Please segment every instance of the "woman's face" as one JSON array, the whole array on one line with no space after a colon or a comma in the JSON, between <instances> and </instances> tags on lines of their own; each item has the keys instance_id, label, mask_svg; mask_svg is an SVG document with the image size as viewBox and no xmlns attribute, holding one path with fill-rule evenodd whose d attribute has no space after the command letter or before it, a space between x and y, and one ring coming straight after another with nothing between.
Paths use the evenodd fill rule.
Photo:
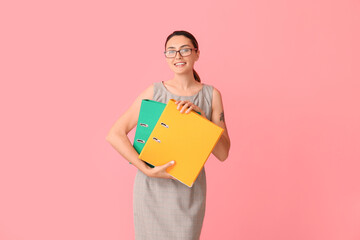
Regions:
<instances>
[{"instance_id":1,"label":"woman's face","mask_svg":"<svg viewBox=\"0 0 360 240\"><path fill-rule=\"evenodd\" d=\"M195 61L197 61L199 57L200 52L199 50L197 51L193 50L194 46L189 38L181 35L179 36L174 36L168 40L165 51L173 50L177 51L181 49L187 49L192 48L191 53L189 56L184 57L180 55L180 52L177 52L175 57L171 58L166 58L166 60L169 65L170 69L176 73L184 73L193 72L193 68ZM174 65L177 63L184 63L186 64Z\"/></svg>"}]
</instances>

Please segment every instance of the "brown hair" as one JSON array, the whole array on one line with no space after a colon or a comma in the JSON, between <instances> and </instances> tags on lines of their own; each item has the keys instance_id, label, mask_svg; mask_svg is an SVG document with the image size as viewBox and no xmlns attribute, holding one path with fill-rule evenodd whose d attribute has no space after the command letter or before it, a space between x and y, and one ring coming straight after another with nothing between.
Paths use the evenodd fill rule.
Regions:
<instances>
[{"instance_id":1,"label":"brown hair","mask_svg":"<svg viewBox=\"0 0 360 240\"><path fill-rule=\"evenodd\" d=\"M165 44L165 49L166 47L166 45L170 38L174 37L172 36L177 36L181 35L186 37L189 38L194 46L194 48L198 49L198 43L194 36L190 33L186 31L180 30L182 31L175 31L167 37ZM201 82L201 80L199 76L195 70L194 68L193 70L193 74L196 81Z\"/></svg>"}]
</instances>

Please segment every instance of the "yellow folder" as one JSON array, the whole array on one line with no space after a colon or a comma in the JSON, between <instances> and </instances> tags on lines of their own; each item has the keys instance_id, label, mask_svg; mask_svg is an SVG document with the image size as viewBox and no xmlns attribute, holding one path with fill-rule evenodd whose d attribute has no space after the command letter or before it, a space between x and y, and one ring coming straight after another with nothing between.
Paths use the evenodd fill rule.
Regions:
<instances>
[{"instance_id":1,"label":"yellow folder","mask_svg":"<svg viewBox=\"0 0 360 240\"><path fill-rule=\"evenodd\" d=\"M192 186L224 130L224 129L193 111L187 114L179 111L174 99L170 99L155 126L139 156L139 158L155 166L160 166L170 161L174 160L175 164L167 169L168 173L187 186L192 187Z\"/></svg>"}]
</instances>

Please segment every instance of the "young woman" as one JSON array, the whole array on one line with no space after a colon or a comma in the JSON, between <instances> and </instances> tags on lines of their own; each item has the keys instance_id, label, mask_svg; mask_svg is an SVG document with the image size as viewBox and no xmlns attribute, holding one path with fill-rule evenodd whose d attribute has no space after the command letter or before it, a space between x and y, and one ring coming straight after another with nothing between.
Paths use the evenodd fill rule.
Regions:
<instances>
[{"instance_id":1,"label":"young woman","mask_svg":"<svg viewBox=\"0 0 360 240\"><path fill-rule=\"evenodd\" d=\"M152 84L139 95L130 107L116 122L110 130L106 139L120 154L138 169L135 179L133 193L133 208L136 240L199 240L205 214L206 194L206 182L205 169L203 168L191 188L178 181L166 172L167 168L172 165L172 161L164 165L151 168L138 158L139 154L135 150L126 134L136 126L142 99L150 99L160 102L167 103L169 99L177 100L178 109L181 113L186 114L193 109L225 130L212 152L221 162L227 159L230 146L230 141L225 123L221 93L213 86L201 83L198 75L194 69L194 64L199 58L200 53L197 41L192 34L186 31L175 31L167 37L165 44L165 58L170 68L174 73L174 77L166 82L156 82Z\"/></svg>"}]
</instances>

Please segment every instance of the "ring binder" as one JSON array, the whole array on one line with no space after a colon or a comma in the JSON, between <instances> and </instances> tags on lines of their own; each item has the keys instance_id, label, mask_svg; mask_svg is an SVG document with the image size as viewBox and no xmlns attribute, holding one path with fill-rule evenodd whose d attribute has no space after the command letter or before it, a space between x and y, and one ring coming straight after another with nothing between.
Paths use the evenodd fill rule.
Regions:
<instances>
[{"instance_id":1,"label":"ring binder","mask_svg":"<svg viewBox=\"0 0 360 240\"><path fill-rule=\"evenodd\" d=\"M156 124L164 109L167 104L147 99L142 99L137 125L133 145L134 149L140 154ZM146 162L150 167L154 167L153 165Z\"/></svg>"},{"instance_id":2,"label":"ring binder","mask_svg":"<svg viewBox=\"0 0 360 240\"><path fill-rule=\"evenodd\" d=\"M139 158L150 164L157 166L163 165L174 159L177 164L168 168L167 172L181 182L191 188L192 186L216 144L220 138L224 130L214 123L203 117L193 110L187 114L183 114L178 110L174 99L170 99L160 116L149 137L156 141L146 141L140 154Z\"/></svg>"}]
</instances>

